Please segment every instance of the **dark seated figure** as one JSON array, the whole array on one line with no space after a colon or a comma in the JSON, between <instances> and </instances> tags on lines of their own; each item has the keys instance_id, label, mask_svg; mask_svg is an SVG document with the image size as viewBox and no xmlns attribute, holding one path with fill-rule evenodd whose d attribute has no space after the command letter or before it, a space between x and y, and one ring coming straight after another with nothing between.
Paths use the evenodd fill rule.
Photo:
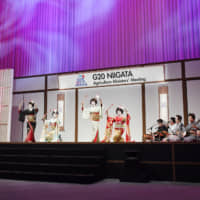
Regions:
<instances>
[{"instance_id":1,"label":"dark seated figure","mask_svg":"<svg viewBox=\"0 0 200 200\"><path fill-rule=\"evenodd\" d=\"M168 127L164 124L162 119L158 119L157 122L158 126L157 130L154 134L155 138L155 141L162 141L166 136L167 138L168 132Z\"/></svg>"}]
</instances>

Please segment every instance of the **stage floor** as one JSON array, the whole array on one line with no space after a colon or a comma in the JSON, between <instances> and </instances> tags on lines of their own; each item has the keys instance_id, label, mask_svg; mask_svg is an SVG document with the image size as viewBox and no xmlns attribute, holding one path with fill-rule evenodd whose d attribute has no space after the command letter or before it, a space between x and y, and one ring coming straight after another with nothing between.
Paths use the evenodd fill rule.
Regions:
<instances>
[{"instance_id":1,"label":"stage floor","mask_svg":"<svg viewBox=\"0 0 200 200\"><path fill-rule=\"evenodd\" d=\"M148 199L157 199L168 200L187 199L198 200L200 195L200 184L177 183L175 184L171 182L153 182L144 184L142 183L122 183L115 179L108 179L92 185L63 184L57 183L46 183L26 181L0 180L0 188L1 200L8 200L12 199L19 200L36 200L45 200L43 199L53 200L57 199L62 200L70 199L71 200L78 200L76 199L86 200L90 199L103 200L101 199L108 200L112 199L119 200L123 199L130 200L135 199L139 200Z\"/></svg>"}]
</instances>

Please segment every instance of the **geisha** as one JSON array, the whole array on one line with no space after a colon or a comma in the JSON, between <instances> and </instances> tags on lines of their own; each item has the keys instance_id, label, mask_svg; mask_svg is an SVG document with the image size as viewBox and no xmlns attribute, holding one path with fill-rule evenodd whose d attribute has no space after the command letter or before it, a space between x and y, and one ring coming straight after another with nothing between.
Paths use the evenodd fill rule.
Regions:
<instances>
[{"instance_id":1,"label":"geisha","mask_svg":"<svg viewBox=\"0 0 200 200\"><path fill-rule=\"evenodd\" d=\"M130 142L131 139L130 134L130 128L129 124L130 120L130 115L128 113L127 109L125 109L121 107L117 107L115 113L116 111L116 116L112 118L109 115L107 110L107 124L113 125L114 124L113 138L113 142L118 143L118 142L122 142L127 141L125 142ZM111 134L110 130L111 132L110 127L106 127L108 130L109 135L108 133L107 139L109 137L110 139L112 132ZM126 129L126 134L125 139L124 141L123 135L125 131ZM123 116L123 115L125 111L126 117Z\"/></svg>"},{"instance_id":2,"label":"geisha","mask_svg":"<svg viewBox=\"0 0 200 200\"><path fill-rule=\"evenodd\" d=\"M95 96L97 97L90 99L90 107L85 108L84 106L84 102L82 102L81 111L82 109L82 115L83 119L89 119L91 122L92 129L91 140L94 143L99 142L99 128L100 120L102 117L102 109L103 103L102 105L102 100L99 96ZM98 101L99 99L99 104L101 105L98 105Z\"/></svg>"},{"instance_id":3,"label":"geisha","mask_svg":"<svg viewBox=\"0 0 200 200\"><path fill-rule=\"evenodd\" d=\"M105 112L106 116L107 114L107 119L106 126L105 135L102 141L100 142L104 143L108 143L111 142L112 133L113 127L113 121L114 121L113 117L109 116L108 113L109 109L113 106L113 104L110 106L109 107Z\"/></svg>"},{"instance_id":4,"label":"geisha","mask_svg":"<svg viewBox=\"0 0 200 200\"><path fill-rule=\"evenodd\" d=\"M23 104L23 103L20 104L18 109L19 115L19 121L24 122L26 118L27 128L27 136L25 140L25 142L35 142L34 134L36 126L36 116L38 112L38 109L34 101L30 101L28 104L28 109L23 110L22 108Z\"/></svg>"},{"instance_id":5,"label":"geisha","mask_svg":"<svg viewBox=\"0 0 200 200\"><path fill-rule=\"evenodd\" d=\"M59 142L61 141L60 132L60 123L58 118L58 114L59 114L57 110L55 108L52 112L52 116L50 120L45 120L46 116L43 118L44 122L44 124L40 140L40 142Z\"/></svg>"}]
</instances>

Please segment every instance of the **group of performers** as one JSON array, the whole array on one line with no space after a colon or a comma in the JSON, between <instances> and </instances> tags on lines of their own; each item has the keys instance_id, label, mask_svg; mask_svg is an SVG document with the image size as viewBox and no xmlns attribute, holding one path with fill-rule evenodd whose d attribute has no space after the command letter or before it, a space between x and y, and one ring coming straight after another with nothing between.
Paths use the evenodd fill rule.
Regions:
<instances>
[{"instance_id":1,"label":"group of performers","mask_svg":"<svg viewBox=\"0 0 200 200\"><path fill-rule=\"evenodd\" d=\"M148 130L151 130L150 133L145 135L144 138L145 141L150 141L155 142L153 141L166 142L181 142L181 141L185 142L189 142L200 141L200 120L196 121L196 117L194 113L190 113L188 116L188 120L189 122L186 128L182 122L182 116L178 115L174 116L176 117L171 117L167 124L161 119L157 119L157 124L156 131L151 131L153 130L153 126Z\"/></svg>"},{"instance_id":2,"label":"group of performers","mask_svg":"<svg viewBox=\"0 0 200 200\"><path fill-rule=\"evenodd\" d=\"M41 135L40 142L58 142L62 141L60 131L59 132L60 127L60 123L58 117L58 112L55 108L51 113L51 117L48 121L47 118L47 114L45 114L42 120L43 120L44 124ZM25 142L30 143L35 142L35 138L34 134L36 126L36 118L38 111L38 109L35 103L36 102L30 101L28 103L28 107L27 109L23 109L23 101L19 106L18 113L19 111L19 121L23 122L26 121L27 127L27 135L25 141Z\"/></svg>"},{"instance_id":3,"label":"group of performers","mask_svg":"<svg viewBox=\"0 0 200 200\"><path fill-rule=\"evenodd\" d=\"M94 98L90 99L90 105L89 107L85 107L83 101L81 106L82 114L83 119L89 119L91 123L92 131L91 137L91 141L95 143L98 142L104 143L115 142L129 142L131 141L130 132L129 122L130 120L130 116L127 109L122 107L123 106L117 106L115 112L115 116L111 116L109 113L110 108L114 105L113 104L109 106L105 113L107 117L107 121L103 140L101 142L99 139L99 128L100 122L103 116L103 105L102 100L97 94ZM124 137L124 135L126 129L126 133Z\"/></svg>"},{"instance_id":4,"label":"group of performers","mask_svg":"<svg viewBox=\"0 0 200 200\"><path fill-rule=\"evenodd\" d=\"M91 123L92 133L91 131L90 141L94 143L100 142L103 143L108 143L113 142L117 143L122 142L131 142L130 129L129 122L130 124L130 116L127 109L121 106L116 106L114 116L110 116L109 110L115 105L111 104L105 112L106 117L106 121L107 119L103 140L100 141L99 134L99 127L101 122L103 118L103 103L101 98L97 94L96 97L90 99L88 108L83 101L81 104L81 108L82 114L83 119L88 119ZM182 116L178 115L171 117L167 124L161 119L157 120L156 128L153 126L149 128L150 133L144 135L144 141L158 142L181 142L179 141L187 142L200 141L200 120L196 120L195 114L191 113L188 116L189 124L185 127L182 121ZM42 119L44 123L40 139L40 142L61 142L62 140L60 128L60 122L58 118L59 113L55 108L51 113L51 118L47 120L47 115ZM25 142L35 142L34 134L36 126L36 118L38 111L37 105L32 101L28 101L28 109L23 109L23 102L19 106L19 120L23 122L26 121L27 130L27 134Z\"/></svg>"},{"instance_id":5,"label":"group of performers","mask_svg":"<svg viewBox=\"0 0 200 200\"><path fill-rule=\"evenodd\" d=\"M130 116L127 109L117 105L116 109L115 116L110 116L109 111L113 104L106 110L105 114L107 117L107 123L105 129L105 133L104 137L102 141L100 141L99 136L99 129L100 123L103 117L103 103L101 98L97 95L96 97L90 99L88 107L85 107L84 102L81 103L81 107L82 115L83 119L89 119L91 123L92 132L90 137L90 141L94 143L100 142L104 143L109 142L130 142L131 139L130 134L130 130L129 126ZM60 127L60 123L58 117L59 113L55 108L51 114L51 118L47 121L47 114L42 119L44 123L40 139L40 142L62 142ZM28 101L28 109L23 109L23 102L19 106L19 120L23 122L26 121L27 127L27 136L24 142L35 142L34 134L36 126L36 118L38 111L38 109L34 101Z\"/></svg>"}]
</instances>

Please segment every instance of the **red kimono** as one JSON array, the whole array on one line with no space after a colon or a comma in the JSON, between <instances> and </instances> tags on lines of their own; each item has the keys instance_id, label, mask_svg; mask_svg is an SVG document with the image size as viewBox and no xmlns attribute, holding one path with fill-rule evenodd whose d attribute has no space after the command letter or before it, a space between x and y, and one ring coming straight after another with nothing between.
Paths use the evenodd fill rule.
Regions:
<instances>
[{"instance_id":1,"label":"red kimono","mask_svg":"<svg viewBox=\"0 0 200 200\"><path fill-rule=\"evenodd\" d=\"M19 121L20 121L24 122L25 120L25 115L27 118L27 136L25 140L25 142L35 142L34 133L36 126L36 116L38 112L38 109L36 108L37 109L29 110L28 109L23 111L21 110L19 110Z\"/></svg>"},{"instance_id":2,"label":"red kimono","mask_svg":"<svg viewBox=\"0 0 200 200\"><path fill-rule=\"evenodd\" d=\"M122 117L117 116L113 118L114 117L107 116L107 121L105 133L104 140L103 138L102 143L106 142L110 142L112 136L113 128L113 124L115 123L113 138L113 141L116 142L124 142L123 135L126 128L126 136L125 140L126 142L130 142L131 141L130 132L130 128L129 124L130 120L130 116L128 113L126 117L120 116Z\"/></svg>"},{"instance_id":3,"label":"red kimono","mask_svg":"<svg viewBox=\"0 0 200 200\"><path fill-rule=\"evenodd\" d=\"M113 117L113 121L115 124L114 130L113 141L116 142L124 142L124 140L122 136L123 136L123 135L126 128L126 142L130 142L131 138L130 137L130 129L129 124L130 120L130 116L131 115L127 114L126 118L122 116L121 117L117 116L114 119Z\"/></svg>"},{"instance_id":4,"label":"red kimono","mask_svg":"<svg viewBox=\"0 0 200 200\"><path fill-rule=\"evenodd\" d=\"M113 120L115 120L111 117L107 116L107 121L105 133L104 140L103 138L102 143L108 142L109 143L111 139L113 126Z\"/></svg>"}]
</instances>

